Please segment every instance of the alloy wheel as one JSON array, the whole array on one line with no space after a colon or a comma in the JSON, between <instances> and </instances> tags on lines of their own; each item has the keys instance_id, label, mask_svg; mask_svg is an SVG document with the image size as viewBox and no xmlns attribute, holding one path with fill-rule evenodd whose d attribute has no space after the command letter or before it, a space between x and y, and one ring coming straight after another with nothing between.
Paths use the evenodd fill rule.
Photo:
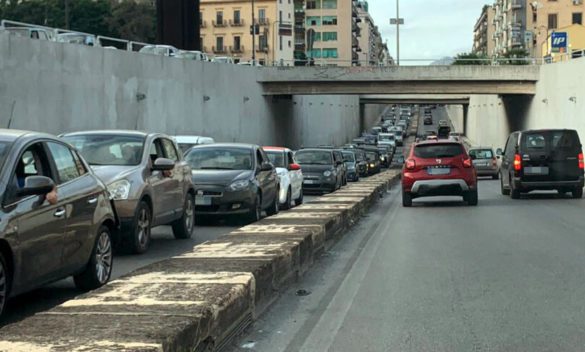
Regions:
<instances>
[{"instance_id":1,"label":"alloy wheel","mask_svg":"<svg viewBox=\"0 0 585 352\"><path fill-rule=\"evenodd\" d=\"M193 202L190 196L187 200L187 202L185 210L185 227L189 230L187 231L192 231L193 226L194 222L194 215Z\"/></svg>"},{"instance_id":2,"label":"alloy wheel","mask_svg":"<svg viewBox=\"0 0 585 352\"><path fill-rule=\"evenodd\" d=\"M109 279L112 267L112 247L110 237L107 232L102 232L99 238L97 243L96 254L96 276L99 282L103 284Z\"/></svg>"},{"instance_id":3,"label":"alloy wheel","mask_svg":"<svg viewBox=\"0 0 585 352\"><path fill-rule=\"evenodd\" d=\"M143 247L147 245L149 235L150 227L150 221L148 211L146 208L142 208L140 214L138 222L138 241L141 247Z\"/></svg>"}]
</instances>

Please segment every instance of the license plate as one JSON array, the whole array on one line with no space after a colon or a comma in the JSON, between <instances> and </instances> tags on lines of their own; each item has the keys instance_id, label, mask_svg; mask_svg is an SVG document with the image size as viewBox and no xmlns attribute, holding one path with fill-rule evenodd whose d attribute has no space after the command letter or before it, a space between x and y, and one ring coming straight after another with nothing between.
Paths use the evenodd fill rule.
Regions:
<instances>
[{"instance_id":1,"label":"license plate","mask_svg":"<svg viewBox=\"0 0 585 352\"><path fill-rule=\"evenodd\" d=\"M547 167L524 167L524 174L527 175L548 175L549 173L549 168Z\"/></svg>"},{"instance_id":2,"label":"license plate","mask_svg":"<svg viewBox=\"0 0 585 352\"><path fill-rule=\"evenodd\" d=\"M212 198L207 196L196 196L195 204L204 206L211 205L212 203Z\"/></svg>"},{"instance_id":3,"label":"license plate","mask_svg":"<svg viewBox=\"0 0 585 352\"><path fill-rule=\"evenodd\" d=\"M430 175L446 175L450 173L450 168L428 168L426 172Z\"/></svg>"},{"instance_id":4,"label":"license plate","mask_svg":"<svg viewBox=\"0 0 585 352\"><path fill-rule=\"evenodd\" d=\"M304 183L307 184L316 184L317 182L318 181L310 180L304 180Z\"/></svg>"}]
</instances>

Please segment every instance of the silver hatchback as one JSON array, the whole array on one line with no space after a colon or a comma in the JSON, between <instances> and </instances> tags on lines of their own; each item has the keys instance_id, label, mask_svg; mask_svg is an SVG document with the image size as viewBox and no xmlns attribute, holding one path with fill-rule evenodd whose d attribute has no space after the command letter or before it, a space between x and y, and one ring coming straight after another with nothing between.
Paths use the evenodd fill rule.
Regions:
<instances>
[{"instance_id":1,"label":"silver hatchback","mask_svg":"<svg viewBox=\"0 0 585 352\"><path fill-rule=\"evenodd\" d=\"M490 176L494 179L499 179L499 173L497 161L495 153L491 147L476 147L470 149L469 153L478 176Z\"/></svg>"}]
</instances>

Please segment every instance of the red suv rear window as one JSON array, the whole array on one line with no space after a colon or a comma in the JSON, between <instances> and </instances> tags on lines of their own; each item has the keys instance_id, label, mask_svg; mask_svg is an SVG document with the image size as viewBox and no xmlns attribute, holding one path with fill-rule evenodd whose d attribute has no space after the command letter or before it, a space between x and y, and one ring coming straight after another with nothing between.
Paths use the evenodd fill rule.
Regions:
<instances>
[{"instance_id":1,"label":"red suv rear window","mask_svg":"<svg viewBox=\"0 0 585 352\"><path fill-rule=\"evenodd\" d=\"M450 144L444 143L442 144L424 144L415 146L414 151L414 156L421 158L447 158L454 157L459 155L464 154L464 150L461 144L448 143Z\"/></svg>"}]
</instances>

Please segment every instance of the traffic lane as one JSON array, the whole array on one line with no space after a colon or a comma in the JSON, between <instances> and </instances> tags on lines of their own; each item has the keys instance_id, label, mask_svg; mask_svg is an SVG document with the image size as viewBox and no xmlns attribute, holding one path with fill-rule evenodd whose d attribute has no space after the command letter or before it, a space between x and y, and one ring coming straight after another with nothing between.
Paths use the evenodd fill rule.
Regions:
<instances>
[{"instance_id":1,"label":"traffic lane","mask_svg":"<svg viewBox=\"0 0 585 352\"><path fill-rule=\"evenodd\" d=\"M112 280L143 266L189 251L196 245L228 233L240 227L230 223L220 223L215 226L195 226L192 238L181 240L175 240L170 226L163 226L152 229L152 242L148 252L141 255L115 255L113 265ZM18 321L39 312L45 311L73 298L83 292L76 289L72 278L67 278L11 299L7 304L0 326Z\"/></svg>"},{"instance_id":2,"label":"traffic lane","mask_svg":"<svg viewBox=\"0 0 585 352\"><path fill-rule=\"evenodd\" d=\"M327 263L343 275L336 277L325 266L314 280L294 286L312 292L315 297L305 298L295 297L295 292L284 292L289 301L277 304L255 329L255 334L244 339L257 341L256 351L465 351L473 350L518 351L582 350L585 341L585 317L582 313L585 309L585 235L583 237L585 201L560 197L553 192L542 192L528 195L519 201L499 194L499 181L481 180L479 184L480 199L478 208L467 206L459 198L437 197L433 203L421 198L416 207L404 208L399 205L399 186L392 191L393 203L381 205L386 211L362 250L352 259L359 249L349 246L333 247L337 261ZM369 235L367 230L363 230L354 237L365 238Z\"/></svg>"}]
</instances>

